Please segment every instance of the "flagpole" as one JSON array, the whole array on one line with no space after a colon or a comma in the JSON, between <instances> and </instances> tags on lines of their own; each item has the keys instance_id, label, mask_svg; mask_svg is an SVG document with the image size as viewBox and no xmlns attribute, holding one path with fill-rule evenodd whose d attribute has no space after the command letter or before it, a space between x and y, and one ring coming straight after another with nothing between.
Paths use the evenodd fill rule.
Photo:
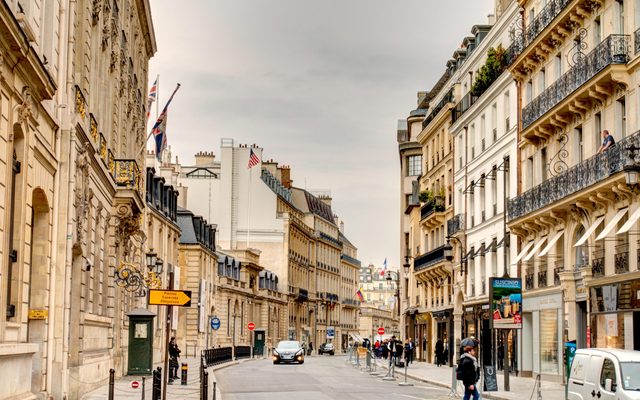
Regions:
<instances>
[{"instance_id":1,"label":"flagpole","mask_svg":"<svg viewBox=\"0 0 640 400\"><path fill-rule=\"evenodd\" d=\"M159 73L157 76L156 83L157 81L156 90L156 115L155 117L157 121L159 114L159 89L160 85L159 78Z\"/></svg>"},{"instance_id":2,"label":"flagpole","mask_svg":"<svg viewBox=\"0 0 640 400\"><path fill-rule=\"evenodd\" d=\"M246 249L250 248L249 247L250 225L250 220L251 202L252 198L251 194L252 178L252 173L253 167L249 167L250 176L248 188L248 198L247 219Z\"/></svg>"},{"instance_id":3,"label":"flagpole","mask_svg":"<svg viewBox=\"0 0 640 400\"><path fill-rule=\"evenodd\" d=\"M158 124L158 121L159 115L157 119L156 117L156 122L152 128L145 141L139 150L137 157L141 156L140 155L146 148L147 143L149 139L153 134L154 129L155 129ZM181 84L177 83L176 87L173 92L169 99L164 107L163 112L167 109L173 98L176 93L181 86ZM157 159L159 155L157 153L156 155L156 159Z\"/></svg>"}]
</instances>

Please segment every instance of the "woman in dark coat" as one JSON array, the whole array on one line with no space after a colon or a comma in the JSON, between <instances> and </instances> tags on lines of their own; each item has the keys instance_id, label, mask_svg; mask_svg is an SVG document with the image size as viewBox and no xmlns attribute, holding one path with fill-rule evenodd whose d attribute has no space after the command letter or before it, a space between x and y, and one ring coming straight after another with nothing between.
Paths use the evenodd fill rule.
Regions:
<instances>
[{"instance_id":1,"label":"woman in dark coat","mask_svg":"<svg viewBox=\"0 0 640 400\"><path fill-rule=\"evenodd\" d=\"M436 342L435 349L435 358L436 364L439 368L443 362L443 357L444 347L443 343L441 339L440 339Z\"/></svg>"}]
</instances>

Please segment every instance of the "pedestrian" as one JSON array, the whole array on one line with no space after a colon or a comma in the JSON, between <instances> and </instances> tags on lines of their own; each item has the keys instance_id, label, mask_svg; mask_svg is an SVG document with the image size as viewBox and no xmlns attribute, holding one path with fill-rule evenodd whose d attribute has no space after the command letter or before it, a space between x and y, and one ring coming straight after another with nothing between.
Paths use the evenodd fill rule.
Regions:
<instances>
[{"instance_id":1,"label":"pedestrian","mask_svg":"<svg viewBox=\"0 0 640 400\"><path fill-rule=\"evenodd\" d=\"M311 355L313 350L313 342L311 341L310 340L307 352L308 355Z\"/></svg>"},{"instance_id":2,"label":"pedestrian","mask_svg":"<svg viewBox=\"0 0 640 400\"><path fill-rule=\"evenodd\" d=\"M612 135L611 136L608 130L603 130L601 133L603 140L602 144L598 150L598 153L602 153L612 146L615 145L615 141Z\"/></svg>"},{"instance_id":3,"label":"pedestrian","mask_svg":"<svg viewBox=\"0 0 640 400\"><path fill-rule=\"evenodd\" d=\"M391 336L393 337L390 339L387 348L388 346L389 357L388 355L389 363L389 367L391 367L392 363L395 363L396 358L398 354L398 343L395 336Z\"/></svg>"},{"instance_id":4,"label":"pedestrian","mask_svg":"<svg viewBox=\"0 0 640 400\"><path fill-rule=\"evenodd\" d=\"M409 339L407 339L404 346L405 361L407 364L407 365L411 363L412 352L411 345L411 340Z\"/></svg>"},{"instance_id":5,"label":"pedestrian","mask_svg":"<svg viewBox=\"0 0 640 400\"><path fill-rule=\"evenodd\" d=\"M448 342L447 344L446 340L444 344L443 357L442 364L448 364L449 356Z\"/></svg>"},{"instance_id":6,"label":"pedestrian","mask_svg":"<svg viewBox=\"0 0 640 400\"><path fill-rule=\"evenodd\" d=\"M423 335L422 344L421 350L422 349L421 355L421 359L422 361L426 361L427 344L427 342L426 335Z\"/></svg>"},{"instance_id":7,"label":"pedestrian","mask_svg":"<svg viewBox=\"0 0 640 400\"><path fill-rule=\"evenodd\" d=\"M478 389L477 388L477 383L480 376L478 362L476 356L476 347L467 346L465 349L465 353L461 355L459 368L461 369L461 374L462 380L465 390L463 400L468 400L473 396L473 400L477 400L480 398Z\"/></svg>"},{"instance_id":8,"label":"pedestrian","mask_svg":"<svg viewBox=\"0 0 640 400\"><path fill-rule=\"evenodd\" d=\"M170 340L168 350L170 359L169 362L169 382L172 382L173 380L178 378L177 373L179 366L178 359L180 355L181 351L177 345L175 337L171 337Z\"/></svg>"},{"instance_id":9,"label":"pedestrian","mask_svg":"<svg viewBox=\"0 0 640 400\"><path fill-rule=\"evenodd\" d=\"M435 359L437 367L440 367L442 363L444 347L441 339L438 339L435 346Z\"/></svg>"},{"instance_id":10,"label":"pedestrian","mask_svg":"<svg viewBox=\"0 0 640 400\"><path fill-rule=\"evenodd\" d=\"M380 354L381 358L385 359L388 358L389 352L388 341L385 339L381 345L380 348Z\"/></svg>"}]
</instances>

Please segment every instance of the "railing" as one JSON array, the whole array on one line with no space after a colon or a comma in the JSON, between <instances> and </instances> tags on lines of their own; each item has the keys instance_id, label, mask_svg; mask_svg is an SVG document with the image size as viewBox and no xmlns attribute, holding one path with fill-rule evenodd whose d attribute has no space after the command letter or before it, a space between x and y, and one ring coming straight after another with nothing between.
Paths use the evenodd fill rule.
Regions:
<instances>
[{"instance_id":1,"label":"railing","mask_svg":"<svg viewBox=\"0 0 640 400\"><path fill-rule=\"evenodd\" d=\"M131 159L116 159L114 162L114 178L116 186L129 188L141 191L141 173L136 161Z\"/></svg>"},{"instance_id":2,"label":"railing","mask_svg":"<svg viewBox=\"0 0 640 400\"><path fill-rule=\"evenodd\" d=\"M343 299L342 302L342 304L346 305L357 306L360 304L360 301L355 299Z\"/></svg>"},{"instance_id":3,"label":"railing","mask_svg":"<svg viewBox=\"0 0 640 400\"><path fill-rule=\"evenodd\" d=\"M466 214L462 213L456 215L452 218L447 221L447 234L448 236L452 236L456 233L460 231L464 230L465 215Z\"/></svg>"},{"instance_id":4,"label":"railing","mask_svg":"<svg viewBox=\"0 0 640 400\"><path fill-rule=\"evenodd\" d=\"M431 265L444 260L444 245L443 245L414 259L414 271L419 271L426 268Z\"/></svg>"},{"instance_id":5,"label":"railing","mask_svg":"<svg viewBox=\"0 0 640 400\"><path fill-rule=\"evenodd\" d=\"M246 358L250 358L251 356L251 346L235 346L235 358L237 359Z\"/></svg>"},{"instance_id":6,"label":"railing","mask_svg":"<svg viewBox=\"0 0 640 400\"><path fill-rule=\"evenodd\" d=\"M634 32L634 54L636 54L640 53L640 29L639 29Z\"/></svg>"},{"instance_id":7,"label":"railing","mask_svg":"<svg viewBox=\"0 0 640 400\"><path fill-rule=\"evenodd\" d=\"M508 204L508 219L512 220L537 210L571 195L612 176L622 170L627 158L625 149L630 146L640 146L640 132L637 132L620 140L616 145L607 149L604 153L598 154L543 182L539 185L510 200Z\"/></svg>"},{"instance_id":8,"label":"railing","mask_svg":"<svg viewBox=\"0 0 640 400\"><path fill-rule=\"evenodd\" d=\"M593 252L592 271L593 277L600 277L604 276L604 272L605 266L604 261L605 259L604 254L604 250L597 250Z\"/></svg>"},{"instance_id":9,"label":"railing","mask_svg":"<svg viewBox=\"0 0 640 400\"><path fill-rule=\"evenodd\" d=\"M539 268L543 269L545 269L538 272L538 288L542 288L547 287L547 265L540 265Z\"/></svg>"},{"instance_id":10,"label":"railing","mask_svg":"<svg viewBox=\"0 0 640 400\"><path fill-rule=\"evenodd\" d=\"M609 65L614 64L626 64L629 59L629 53L630 35L610 35L586 56L577 61L574 66L527 105L522 111L522 127L526 128L584 84Z\"/></svg>"},{"instance_id":11,"label":"railing","mask_svg":"<svg viewBox=\"0 0 640 400\"><path fill-rule=\"evenodd\" d=\"M629 247L628 243L620 245L615 246L615 273L618 274L629 272Z\"/></svg>"},{"instance_id":12,"label":"railing","mask_svg":"<svg viewBox=\"0 0 640 400\"><path fill-rule=\"evenodd\" d=\"M555 286L559 286L561 283L559 273L563 271L563 267L555 267L554 270L554 284Z\"/></svg>"},{"instance_id":13,"label":"railing","mask_svg":"<svg viewBox=\"0 0 640 400\"><path fill-rule=\"evenodd\" d=\"M524 43L525 47L535 40L541 33L563 10L572 0L554 0L546 5L532 21L530 21L524 33Z\"/></svg>"},{"instance_id":14,"label":"railing","mask_svg":"<svg viewBox=\"0 0 640 400\"><path fill-rule=\"evenodd\" d=\"M444 96L438 104L432 108L429 114L422 123L423 129L429 124L446 105L454 100L453 95L453 88L451 88Z\"/></svg>"},{"instance_id":15,"label":"railing","mask_svg":"<svg viewBox=\"0 0 640 400\"><path fill-rule=\"evenodd\" d=\"M222 347L218 348L207 349L202 351L202 356L203 356L207 366L215 365L232 360L232 347Z\"/></svg>"},{"instance_id":16,"label":"railing","mask_svg":"<svg viewBox=\"0 0 640 400\"><path fill-rule=\"evenodd\" d=\"M469 92L460 100L452 110L452 123L455 123L479 98L479 96L474 96Z\"/></svg>"},{"instance_id":17,"label":"railing","mask_svg":"<svg viewBox=\"0 0 640 400\"><path fill-rule=\"evenodd\" d=\"M339 300L339 296L336 294L325 292L325 299L328 301L337 303Z\"/></svg>"},{"instance_id":18,"label":"railing","mask_svg":"<svg viewBox=\"0 0 640 400\"><path fill-rule=\"evenodd\" d=\"M342 254L340 258L354 265L361 266L361 261L345 254Z\"/></svg>"},{"instance_id":19,"label":"railing","mask_svg":"<svg viewBox=\"0 0 640 400\"><path fill-rule=\"evenodd\" d=\"M525 288L528 290L533 289L534 285L534 274L532 270L528 270L525 276Z\"/></svg>"},{"instance_id":20,"label":"railing","mask_svg":"<svg viewBox=\"0 0 640 400\"><path fill-rule=\"evenodd\" d=\"M422 116L426 116L427 112L427 109L415 109L410 112L409 117Z\"/></svg>"},{"instance_id":21,"label":"railing","mask_svg":"<svg viewBox=\"0 0 640 400\"><path fill-rule=\"evenodd\" d=\"M435 204L432 202L428 202L430 203L425 203L421 208L421 220L422 220L428 217L432 214L436 212L441 212L445 211L445 207L442 205Z\"/></svg>"},{"instance_id":22,"label":"railing","mask_svg":"<svg viewBox=\"0 0 640 400\"><path fill-rule=\"evenodd\" d=\"M329 235L323 232L320 232L319 235L320 238L324 240L328 241L335 244L340 247L344 244L340 241L341 240L336 239Z\"/></svg>"}]
</instances>

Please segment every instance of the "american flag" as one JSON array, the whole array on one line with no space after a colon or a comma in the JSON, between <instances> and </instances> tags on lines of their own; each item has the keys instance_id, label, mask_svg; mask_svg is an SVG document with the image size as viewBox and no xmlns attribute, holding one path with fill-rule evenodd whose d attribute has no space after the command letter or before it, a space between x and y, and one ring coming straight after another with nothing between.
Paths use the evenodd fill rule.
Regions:
<instances>
[{"instance_id":1,"label":"american flag","mask_svg":"<svg viewBox=\"0 0 640 400\"><path fill-rule=\"evenodd\" d=\"M149 118L151 109L151 106L155 101L157 97L157 91L158 77L157 77L150 90L147 101L147 111L148 109L147 115L147 119Z\"/></svg>"},{"instance_id":2,"label":"american flag","mask_svg":"<svg viewBox=\"0 0 640 400\"><path fill-rule=\"evenodd\" d=\"M253 149L250 149L250 155L248 163L248 167L249 169L256 165L260 162L260 160L256 154L254 153Z\"/></svg>"}]
</instances>

